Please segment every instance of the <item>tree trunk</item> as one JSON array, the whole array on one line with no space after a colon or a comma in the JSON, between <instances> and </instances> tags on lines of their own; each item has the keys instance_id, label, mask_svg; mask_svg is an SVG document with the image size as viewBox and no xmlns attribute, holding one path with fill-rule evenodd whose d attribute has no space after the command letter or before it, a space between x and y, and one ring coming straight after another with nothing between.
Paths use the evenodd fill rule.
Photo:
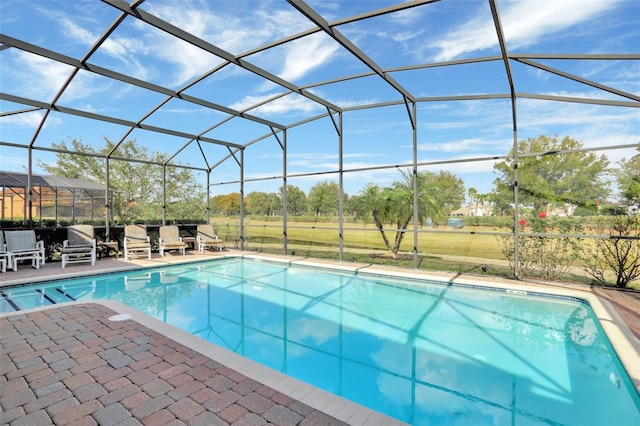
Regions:
<instances>
[{"instance_id":1,"label":"tree trunk","mask_svg":"<svg viewBox=\"0 0 640 426\"><path fill-rule=\"evenodd\" d=\"M408 217L403 224L397 223L398 229L398 231L396 231L396 235L393 248L392 251L395 255L394 258L397 258L397 254L399 250L401 244L405 233L409 223L411 221L411 217Z\"/></svg>"},{"instance_id":2,"label":"tree trunk","mask_svg":"<svg viewBox=\"0 0 640 426\"><path fill-rule=\"evenodd\" d=\"M385 245L394 258L398 257L397 256L396 252L393 252L389 241L383 228L383 224L382 223L379 215L377 211L375 209L372 213L376 226L380 232L384 241Z\"/></svg>"}]
</instances>

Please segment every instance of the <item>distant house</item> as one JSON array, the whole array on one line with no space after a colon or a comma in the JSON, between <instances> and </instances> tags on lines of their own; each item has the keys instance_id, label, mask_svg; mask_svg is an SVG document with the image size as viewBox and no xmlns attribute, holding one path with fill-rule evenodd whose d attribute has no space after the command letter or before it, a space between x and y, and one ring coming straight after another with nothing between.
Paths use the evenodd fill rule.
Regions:
<instances>
[{"instance_id":1,"label":"distant house","mask_svg":"<svg viewBox=\"0 0 640 426\"><path fill-rule=\"evenodd\" d=\"M493 213L490 205L486 206L480 206L476 207L466 206L460 208L450 213L450 216L489 216Z\"/></svg>"}]
</instances>

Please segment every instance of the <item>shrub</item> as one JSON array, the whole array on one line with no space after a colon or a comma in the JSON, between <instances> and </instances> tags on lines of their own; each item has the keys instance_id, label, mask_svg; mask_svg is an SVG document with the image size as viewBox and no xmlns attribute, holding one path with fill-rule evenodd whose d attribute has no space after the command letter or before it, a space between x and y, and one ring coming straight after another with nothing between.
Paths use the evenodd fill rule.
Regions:
<instances>
[{"instance_id":1,"label":"shrub","mask_svg":"<svg viewBox=\"0 0 640 426\"><path fill-rule=\"evenodd\" d=\"M518 244L518 258L516 263L515 235L500 236L502 247L502 253L515 276L517 267L520 277L538 277L548 280L558 279L566 273L581 256L583 249L579 238L569 235L581 232L580 223L570 218L541 218L534 216L525 221L522 226Z\"/></svg>"},{"instance_id":2,"label":"shrub","mask_svg":"<svg viewBox=\"0 0 640 426\"><path fill-rule=\"evenodd\" d=\"M585 272L597 282L604 285L608 285L607 272L612 273L615 279L615 286L619 288L626 288L630 282L640 277L640 217L635 215L623 216L599 217L594 220L588 226L593 233L603 237L595 240L595 244L585 251Z\"/></svg>"}]
</instances>

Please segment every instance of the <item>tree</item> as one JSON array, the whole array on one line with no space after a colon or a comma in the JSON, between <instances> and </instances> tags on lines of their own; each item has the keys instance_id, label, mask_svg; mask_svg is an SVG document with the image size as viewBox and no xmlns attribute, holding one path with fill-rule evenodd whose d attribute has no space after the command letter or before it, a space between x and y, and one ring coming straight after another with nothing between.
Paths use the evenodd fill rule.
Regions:
<instances>
[{"instance_id":1,"label":"tree","mask_svg":"<svg viewBox=\"0 0 640 426\"><path fill-rule=\"evenodd\" d=\"M627 207L636 206L640 205L640 148L636 149L639 153L628 160L624 159L619 162L621 168L617 174L618 184L623 198Z\"/></svg>"},{"instance_id":2,"label":"tree","mask_svg":"<svg viewBox=\"0 0 640 426\"><path fill-rule=\"evenodd\" d=\"M605 155L598 157L593 153L581 151L582 143L568 137L559 140L557 136L550 138L541 136L519 142L517 148L519 157L518 162L518 174L519 202L524 205L530 205L539 212L554 204L585 206L589 201L605 199L609 193L608 184L603 178L609 164ZM494 165L494 170L501 175L494 181L495 191L493 198L497 205L503 209L513 203L514 173L513 148L509 159Z\"/></svg>"},{"instance_id":3,"label":"tree","mask_svg":"<svg viewBox=\"0 0 640 426\"><path fill-rule=\"evenodd\" d=\"M470 187L467 192L468 193L469 201L469 205L474 207L474 213L477 208L478 194L478 190L474 187Z\"/></svg>"},{"instance_id":4,"label":"tree","mask_svg":"<svg viewBox=\"0 0 640 426\"><path fill-rule=\"evenodd\" d=\"M250 214L265 215L269 214L271 210L269 194L259 191L255 191L248 194L245 198L245 213Z\"/></svg>"},{"instance_id":5,"label":"tree","mask_svg":"<svg viewBox=\"0 0 640 426\"><path fill-rule=\"evenodd\" d=\"M321 215L335 214L338 208L339 192L339 186L336 182L323 181L313 186L310 190L307 200L308 211L314 214L315 218Z\"/></svg>"},{"instance_id":6,"label":"tree","mask_svg":"<svg viewBox=\"0 0 640 426\"><path fill-rule=\"evenodd\" d=\"M240 212L240 204L241 198L240 193L235 192L223 196L219 199L219 203L222 213L226 215L238 215Z\"/></svg>"},{"instance_id":7,"label":"tree","mask_svg":"<svg viewBox=\"0 0 640 426\"><path fill-rule=\"evenodd\" d=\"M133 161L110 160L110 188L113 192L113 214L116 219L126 223L138 220L156 220L162 217L163 197L162 163L166 160L164 154L154 152L150 153L147 148L138 146L135 139L121 143L117 150L117 156ZM97 149L76 139L71 139L72 151L87 153L91 155L82 155L57 152L55 164L49 164L39 161L38 165L50 174L63 177L84 179L104 184L106 167L105 161L106 155L114 149L115 144L105 138L105 146ZM204 190L193 177L190 170L177 167L166 167L167 208L168 218L178 219L184 217L204 216ZM51 144L53 148L62 151L69 151L65 141Z\"/></svg>"},{"instance_id":8,"label":"tree","mask_svg":"<svg viewBox=\"0 0 640 426\"><path fill-rule=\"evenodd\" d=\"M381 189L377 184L367 184L358 198L358 209L361 215L363 211L369 211L374 222L381 235L386 246L392 256L396 258L404 236L410 223L414 217L413 176L411 172L402 171L403 181L394 182L390 188ZM428 217L435 223L442 223L445 217L442 207L442 202L436 196L440 193L439 188L435 187L437 180L433 178L433 173L426 172L417 174L418 204L418 223L423 224ZM396 232L393 244L389 241L384 226L387 222L395 223Z\"/></svg>"},{"instance_id":9,"label":"tree","mask_svg":"<svg viewBox=\"0 0 640 426\"><path fill-rule=\"evenodd\" d=\"M301 215L305 212L306 208L306 203L307 197L305 193L299 187L292 185L287 185L287 212L293 215L297 216ZM282 208L283 190L282 185L279 189L278 195L280 199L280 205Z\"/></svg>"},{"instance_id":10,"label":"tree","mask_svg":"<svg viewBox=\"0 0 640 426\"><path fill-rule=\"evenodd\" d=\"M423 172L422 174L427 181L426 185L434 190L432 195L438 202L438 204L446 216L452 211L459 209L463 205L465 198L465 192L464 181L448 171L441 170L438 174L431 172Z\"/></svg>"}]
</instances>

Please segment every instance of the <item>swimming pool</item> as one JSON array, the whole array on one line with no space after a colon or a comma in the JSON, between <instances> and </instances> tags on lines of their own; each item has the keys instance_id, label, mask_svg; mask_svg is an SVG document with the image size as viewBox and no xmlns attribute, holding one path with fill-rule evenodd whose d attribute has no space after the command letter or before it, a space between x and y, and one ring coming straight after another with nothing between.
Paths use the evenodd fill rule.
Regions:
<instances>
[{"instance_id":1,"label":"swimming pool","mask_svg":"<svg viewBox=\"0 0 640 426\"><path fill-rule=\"evenodd\" d=\"M2 308L38 306L54 302L106 298L119 301L258 362L406 422L416 424L640 424L640 404L638 394L608 342L589 306L580 300L426 282L395 280L363 274L334 273L319 269L235 258L196 264L54 282L33 286L2 289Z\"/></svg>"}]
</instances>

